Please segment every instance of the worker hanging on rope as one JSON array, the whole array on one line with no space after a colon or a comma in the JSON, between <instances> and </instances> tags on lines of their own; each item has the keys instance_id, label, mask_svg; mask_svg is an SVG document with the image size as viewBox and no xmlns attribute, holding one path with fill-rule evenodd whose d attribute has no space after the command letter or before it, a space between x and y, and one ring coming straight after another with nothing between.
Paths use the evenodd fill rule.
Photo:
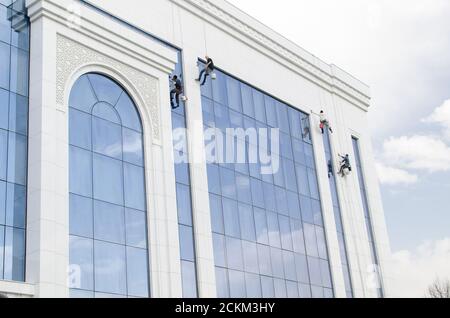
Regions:
<instances>
[{"instance_id":1,"label":"worker hanging on rope","mask_svg":"<svg viewBox=\"0 0 450 318\"><path fill-rule=\"evenodd\" d=\"M349 154L344 155L346 156L339 155L341 159L341 165L339 173L342 177L344 177L349 173L352 171Z\"/></svg>"},{"instance_id":2,"label":"worker hanging on rope","mask_svg":"<svg viewBox=\"0 0 450 318\"><path fill-rule=\"evenodd\" d=\"M182 96L184 89L182 83L180 79L177 75L174 75L171 80L174 86L174 87L170 92L170 97L171 105L172 109L176 109L180 107L180 95L182 100L186 101L188 99L184 96ZM173 100L175 96L176 105L175 105Z\"/></svg>"},{"instance_id":3,"label":"worker hanging on rope","mask_svg":"<svg viewBox=\"0 0 450 318\"><path fill-rule=\"evenodd\" d=\"M329 160L327 165L328 171L328 176L329 180L333 175L334 177L334 173L333 164L331 160Z\"/></svg>"},{"instance_id":4,"label":"worker hanging on rope","mask_svg":"<svg viewBox=\"0 0 450 318\"><path fill-rule=\"evenodd\" d=\"M195 80L199 82L201 81L201 86L204 86L206 82L208 76L210 76L214 79L215 79L215 75L213 73L215 69L215 66L213 61L210 57L206 56L205 55L206 63L206 64L202 71L200 72L199 77ZM202 77L204 77L203 79L202 81Z\"/></svg>"},{"instance_id":5,"label":"worker hanging on rope","mask_svg":"<svg viewBox=\"0 0 450 318\"><path fill-rule=\"evenodd\" d=\"M325 132L325 128L328 128L331 133L333 133L333 131L328 120L325 115L324 111L322 110L321 110L319 115L320 117L320 128L323 135Z\"/></svg>"}]
</instances>

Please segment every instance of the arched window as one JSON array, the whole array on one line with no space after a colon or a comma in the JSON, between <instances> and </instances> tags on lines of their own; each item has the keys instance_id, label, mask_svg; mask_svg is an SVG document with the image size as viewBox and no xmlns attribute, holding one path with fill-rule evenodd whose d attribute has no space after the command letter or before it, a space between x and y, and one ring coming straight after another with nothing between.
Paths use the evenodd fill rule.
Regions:
<instances>
[{"instance_id":1,"label":"arched window","mask_svg":"<svg viewBox=\"0 0 450 318\"><path fill-rule=\"evenodd\" d=\"M69 103L70 115L70 241L70 277L71 297L149 297L149 293L146 198L144 168L143 135L140 117L133 102L124 89L105 76L91 73L79 78L72 89Z\"/></svg>"}]
</instances>

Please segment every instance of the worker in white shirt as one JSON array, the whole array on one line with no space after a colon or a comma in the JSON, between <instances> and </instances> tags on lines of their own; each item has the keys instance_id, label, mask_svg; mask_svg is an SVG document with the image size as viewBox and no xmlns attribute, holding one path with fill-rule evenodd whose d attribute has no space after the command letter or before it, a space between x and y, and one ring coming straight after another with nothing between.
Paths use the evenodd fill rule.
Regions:
<instances>
[{"instance_id":1,"label":"worker in white shirt","mask_svg":"<svg viewBox=\"0 0 450 318\"><path fill-rule=\"evenodd\" d=\"M325 128L328 128L331 133L333 133L333 131L328 120L325 115L324 111L322 110L321 110L319 115L320 119L320 128L323 135L325 132Z\"/></svg>"}]
</instances>

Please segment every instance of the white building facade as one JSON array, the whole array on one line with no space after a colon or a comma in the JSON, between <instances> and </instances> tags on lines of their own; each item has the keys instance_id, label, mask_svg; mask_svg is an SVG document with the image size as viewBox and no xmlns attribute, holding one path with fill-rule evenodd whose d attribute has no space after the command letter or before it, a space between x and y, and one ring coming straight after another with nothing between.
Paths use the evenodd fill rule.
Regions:
<instances>
[{"instance_id":1,"label":"white building facade","mask_svg":"<svg viewBox=\"0 0 450 318\"><path fill-rule=\"evenodd\" d=\"M9 65L6 78L0 82L2 97L0 128L0 205L0 293L12 297L300 297L372 298L390 296L388 263L390 250L367 122L370 100L369 87L335 66L327 64L222 0L82 1L76 0L1 0L1 58ZM261 163L211 161L205 148L206 129L225 132L227 128L277 129L281 146L271 154L279 159L279 167L271 174L261 173ZM170 106L170 76L177 74L182 81L186 99L173 111ZM216 70L203 87L195 80L206 55L213 57ZM352 172L340 177L340 155L349 154ZM318 115L323 109L334 131L321 133ZM247 149L260 149L265 146L243 139ZM179 156L189 159L189 163L176 161Z\"/></svg>"}]
</instances>

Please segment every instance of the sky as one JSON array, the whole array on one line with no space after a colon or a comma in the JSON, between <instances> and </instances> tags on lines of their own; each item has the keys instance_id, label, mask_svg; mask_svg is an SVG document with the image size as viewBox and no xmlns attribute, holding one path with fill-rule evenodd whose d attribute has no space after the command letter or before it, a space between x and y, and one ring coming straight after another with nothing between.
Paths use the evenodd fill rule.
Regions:
<instances>
[{"instance_id":1,"label":"sky","mask_svg":"<svg viewBox=\"0 0 450 318\"><path fill-rule=\"evenodd\" d=\"M326 62L336 64L369 85L372 92L372 104L369 114L370 126L392 251L392 270L396 278L393 285L393 295L400 297L423 297L428 286L437 278L450 278L450 1L446 0L292 0L228 0L228 1Z\"/></svg>"}]
</instances>

